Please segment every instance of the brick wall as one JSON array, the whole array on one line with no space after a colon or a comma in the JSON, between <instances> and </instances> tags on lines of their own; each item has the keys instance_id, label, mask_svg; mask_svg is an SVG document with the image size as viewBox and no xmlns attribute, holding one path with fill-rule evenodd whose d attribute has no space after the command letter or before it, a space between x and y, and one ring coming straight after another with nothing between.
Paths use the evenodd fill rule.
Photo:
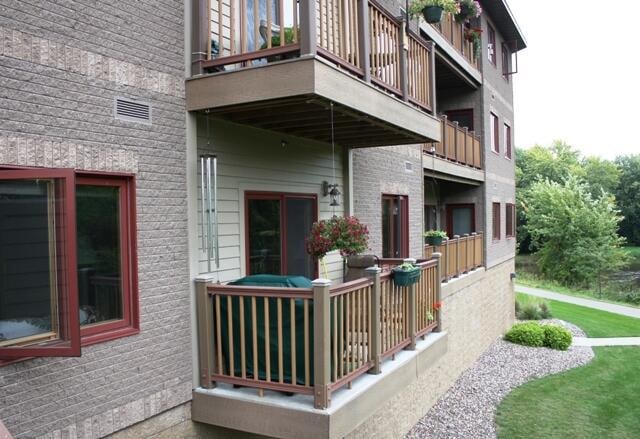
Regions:
<instances>
[{"instance_id":1,"label":"brick wall","mask_svg":"<svg viewBox=\"0 0 640 439\"><path fill-rule=\"evenodd\" d=\"M71 1L25 2L0 0L0 105L3 121L0 125L0 164L53 167L71 167L86 170L131 172L136 174L137 192L138 261L141 328L139 335L83 348L81 358L38 358L0 367L0 417L15 437L100 437L143 420L190 400L191 382L191 357L187 236L184 76L184 27L182 2L124 0L112 2ZM114 119L114 101L117 96L148 101L152 107L152 125L137 124Z\"/></svg>"}]
</instances>

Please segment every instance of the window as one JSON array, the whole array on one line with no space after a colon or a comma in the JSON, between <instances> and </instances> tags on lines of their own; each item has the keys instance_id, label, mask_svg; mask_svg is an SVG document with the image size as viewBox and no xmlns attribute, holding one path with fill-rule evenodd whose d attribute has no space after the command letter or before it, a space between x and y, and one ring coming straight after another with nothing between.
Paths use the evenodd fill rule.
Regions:
<instances>
[{"instance_id":1,"label":"window","mask_svg":"<svg viewBox=\"0 0 640 439\"><path fill-rule=\"evenodd\" d=\"M447 218L447 232L450 238L452 238L457 235L462 236L466 234L470 234L475 233L475 205L471 204L451 204L446 206Z\"/></svg>"},{"instance_id":2,"label":"window","mask_svg":"<svg viewBox=\"0 0 640 439\"><path fill-rule=\"evenodd\" d=\"M515 204L506 203L506 237L511 238L515 237L515 225L516 221L515 212Z\"/></svg>"},{"instance_id":3,"label":"window","mask_svg":"<svg viewBox=\"0 0 640 439\"><path fill-rule=\"evenodd\" d=\"M490 113L490 139L492 151L499 154L500 152L499 129L499 119L494 113Z\"/></svg>"},{"instance_id":4,"label":"window","mask_svg":"<svg viewBox=\"0 0 640 439\"><path fill-rule=\"evenodd\" d=\"M470 131L474 131L474 116L473 109L464 109L460 110L454 110L445 112L448 119L453 122L458 122L461 127L467 127Z\"/></svg>"},{"instance_id":5,"label":"window","mask_svg":"<svg viewBox=\"0 0 640 439\"><path fill-rule=\"evenodd\" d=\"M496 35L495 31L492 26L488 25L488 59L494 66L497 65L496 44Z\"/></svg>"},{"instance_id":6,"label":"window","mask_svg":"<svg viewBox=\"0 0 640 439\"><path fill-rule=\"evenodd\" d=\"M80 356L80 344L89 344L138 332L138 317L135 260L135 214L132 178L104 176L92 178L75 175L73 170L20 169L16 170L0 170L0 270L3 274L0 278L0 359L8 359L41 356Z\"/></svg>"},{"instance_id":7,"label":"window","mask_svg":"<svg viewBox=\"0 0 640 439\"><path fill-rule=\"evenodd\" d=\"M297 275L312 278L317 275L317 265L312 257L306 251L305 240L309 233L313 224L317 219L317 195L256 192L247 192L245 196L247 224L246 262L247 274L262 274Z\"/></svg>"},{"instance_id":8,"label":"window","mask_svg":"<svg viewBox=\"0 0 640 439\"><path fill-rule=\"evenodd\" d=\"M511 71L510 64L511 54L509 49L506 44L502 44L501 48L502 50L501 55L502 53L502 67L503 77L508 83L510 77Z\"/></svg>"},{"instance_id":9,"label":"window","mask_svg":"<svg viewBox=\"0 0 640 439\"><path fill-rule=\"evenodd\" d=\"M504 124L503 129L503 133L505 145L505 157L509 159L513 158L512 157L512 145L511 128L508 124Z\"/></svg>"},{"instance_id":10,"label":"window","mask_svg":"<svg viewBox=\"0 0 640 439\"><path fill-rule=\"evenodd\" d=\"M501 203L493 203L493 210L492 214L493 218L493 240L496 241L501 239Z\"/></svg>"},{"instance_id":11,"label":"window","mask_svg":"<svg viewBox=\"0 0 640 439\"><path fill-rule=\"evenodd\" d=\"M409 244L408 231L409 227L408 208L408 199L406 196L394 195L383 195L382 200L382 229L383 251L383 258L407 258L409 255Z\"/></svg>"}]
</instances>

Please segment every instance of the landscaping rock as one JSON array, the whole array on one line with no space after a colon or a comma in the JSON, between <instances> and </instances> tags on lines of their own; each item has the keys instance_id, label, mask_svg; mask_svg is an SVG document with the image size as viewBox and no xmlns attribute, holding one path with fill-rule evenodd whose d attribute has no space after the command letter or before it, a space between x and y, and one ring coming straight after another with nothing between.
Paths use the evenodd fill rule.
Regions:
<instances>
[{"instance_id":1,"label":"landscaping rock","mask_svg":"<svg viewBox=\"0 0 640 439\"><path fill-rule=\"evenodd\" d=\"M454 384L407 434L406 438L496 438L495 412L498 405L513 389L529 381L584 365L590 362L594 355L592 348L571 346L566 352L544 348L534 348L513 344L498 338L485 352L472 367L463 373ZM549 320L544 322L559 324L569 329L574 336L584 336L584 332L575 326L559 320Z\"/></svg>"}]
</instances>

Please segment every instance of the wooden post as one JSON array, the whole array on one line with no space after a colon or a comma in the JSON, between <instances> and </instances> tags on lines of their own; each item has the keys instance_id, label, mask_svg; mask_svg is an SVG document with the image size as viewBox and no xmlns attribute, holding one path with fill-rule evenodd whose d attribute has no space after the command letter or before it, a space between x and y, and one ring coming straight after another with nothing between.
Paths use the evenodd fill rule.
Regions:
<instances>
[{"instance_id":1,"label":"wooden post","mask_svg":"<svg viewBox=\"0 0 640 439\"><path fill-rule=\"evenodd\" d=\"M455 277L459 277L460 275L460 236L455 234L453 238L456 242L455 249Z\"/></svg>"},{"instance_id":2,"label":"wooden post","mask_svg":"<svg viewBox=\"0 0 640 439\"><path fill-rule=\"evenodd\" d=\"M215 358L213 324L213 303L207 289L208 282L205 280L196 280L196 294L197 316L198 338L199 365L200 381L200 386L204 388L211 388L215 387L211 379L213 372L213 366L215 363Z\"/></svg>"},{"instance_id":3,"label":"wooden post","mask_svg":"<svg viewBox=\"0 0 640 439\"><path fill-rule=\"evenodd\" d=\"M449 274L448 267L448 262L450 249L448 236L444 240L443 249L444 247L444 258L442 258L442 253L439 265L440 268L443 265L441 272L440 281L446 283L449 279L448 272ZM442 277L442 273L444 273L444 280ZM435 253L434 255L431 257L435 257Z\"/></svg>"},{"instance_id":4,"label":"wooden post","mask_svg":"<svg viewBox=\"0 0 640 439\"><path fill-rule=\"evenodd\" d=\"M429 48L430 70L429 74L430 84L430 92L431 112L434 116L437 114L436 109L436 70L435 63L436 65L435 56L435 45L433 41L430 41L426 44Z\"/></svg>"},{"instance_id":5,"label":"wooden post","mask_svg":"<svg viewBox=\"0 0 640 439\"><path fill-rule=\"evenodd\" d=\"M416 343L417 321L417 308L416 299L415 284L411 284L408 289L408 328L410 340L410 344L407 348L407 350L415 350ZM416 264L416 259L411 258L407 258L402 261L406 263Z\"/></svg>"},{"instance_id":6,"label":"wooden post","mask_svg":"<svg viewBox=\"0 0 640 439\"><path fill-rule=\"evenodd\" d=\"M436 272L438 281L435 284L436 291L435 298L436 303L441 303L441 288L442 282L440 282L442 266L441 267L442 259L442 254L437 252L433 254L433 258L437 260ZM441 312L439 308L436 312L436 320L437 326L434 332L439 332L442 330L441 317Z\"/></svg>"},{"instance_id":7,"label":"wooden post","mask_svg":"<svg viewBox=\"0 0 640 439\"><path fill-rule=\"evenodd\" d=\"M370 38L370 34L371 30L369 26L370 25L369 16L369 4L368 0L358 0L358 13L357 17L358 23L358 29L359 49L360 65L363 70L363 80L366 82L371 82L371 61L370 57L371 53Z\"/></svg>"},{"instance_id":8,"label":"wooden post","mask_svg":"<svg viewBox=\"0 0 640 439\"><path fill-rule=\"evenodd\" d=\"M310 55L315 55L317 51L316 18L316 1L302 1L299 6L300 10L300 50L301 56Z\"/></svg>"},{"instance_id":9,"label":"wooden post","mask_svg":"<svg viewBox=\"0 0 640 439\"><path fill-rule=\"evenodd\" d=\"M314 407L318 409L325 409L329 406L330 396L329 386L331 378L331 367L330 360L331 356L330 329L330 289L331 281L327 279L318 279L313 281L313 291L314 339Z\"/></svg>"},{"instance_id":10,"label":"wooden post","mask_svg":"<svg viewBox=\"0 0 640 439\"><path fill-rule=\"evenodd\" d=\"M206 60L208 52L208 44L210 44L209 26L208 20L209 14L208 8L210 7L209 0L192 0L191 5L192 28L191 41L192 50L191 57L191 76L199 75L203 73L202 63Z\"/></svg>"},{"instance_id":11,"label":"wooden post","mask_svg":"<svg viewBox=\"0 0 640 439\"><path fill-rule=\"evenodd\" d=\"M446 114L441 115L442 125L442 138L441 142L443 147L442 149L444 158L446 161L448 158L448 149L447 144L448 146L447 137L447 118Z\"/></svg>"},{"instance_id":12,"label":"wooden post","mask_svg":"<svg viewBox=\"0 0 640 439\"><path fill-rule=\"evenodd\" d=\"M381 314L380 306L381 300L381 291L380 278L381 268L376 266L365 269L365 276L373 281L372 292L370 303L370 313L371 346L369 348L371 351L371 357L373 361L373 367L367 372L370 374L381 374L381 368Z\"/></svg>"}]
</instances>

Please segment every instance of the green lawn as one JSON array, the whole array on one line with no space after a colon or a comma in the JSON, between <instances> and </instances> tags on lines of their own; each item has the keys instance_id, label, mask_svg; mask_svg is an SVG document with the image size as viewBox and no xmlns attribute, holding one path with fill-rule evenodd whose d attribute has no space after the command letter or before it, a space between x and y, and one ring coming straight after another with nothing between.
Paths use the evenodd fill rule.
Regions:
<instances>
[{"instance_id":1,"label":"green lawn","mask_svg":"<svg viewBox=\"0 0 640 439\"><path fill-rule=\"evenodd\" d=\"M586 366L530 382L515 390L504 399L497 410L496 419L499 439L606 438L610 439L636 438L640 436L640 364L640 347L595 347L596 358Z\"/></svg>"},{"instance_id":2,"label":"green lawn","mask_svg":"<svg viewBox=\"0 0 640 439\"><path fill-rule=\"evenodd\" d=\"M633 257L640 260L640 247L629 246L627 247L623 247L624 251Z\"/></svg>"},{"instance_id":3,"label":"green lawn","mask_svg":"<svg viewBox=\"0 0 640 439\"><path fill-rule=\"evenodd\" d=\"M640 337L640 319L615 314L562 302L551 300L543 300L548 303L551 309L553 317L572 323L584 330L588 337ZM517 293L517 297L520 304L524 304L530 301L540 302L542 299L521 293Z\"/></svg>"}]
</instances>

